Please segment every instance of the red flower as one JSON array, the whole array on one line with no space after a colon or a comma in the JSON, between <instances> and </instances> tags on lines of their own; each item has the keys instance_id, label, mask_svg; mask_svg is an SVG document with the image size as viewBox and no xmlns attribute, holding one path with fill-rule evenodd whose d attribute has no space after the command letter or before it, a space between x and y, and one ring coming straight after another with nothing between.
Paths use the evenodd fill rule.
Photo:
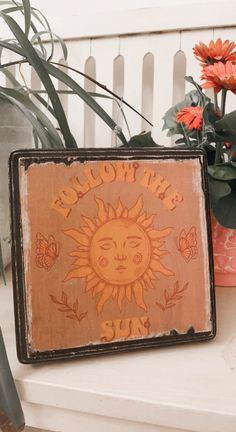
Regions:
<instances>
[{"instance_id":1,"label":"red flower","mask_svg":"<svg viewBox=\"0 0 236 432\"><path fill-rule=\"evenodd\" d=\"M215 93L218 93L221 89L230 90L236 95L236 65L229 61L227 61L226 64L219 62L212 65L208 66L203 69L203 73L200 79L204 79L209 82L207 82L202 85L203 88L208 88L213 87Z\"/></svg>"},{"instance_id":2,"label":"red flower","mask_svg":"<svg viewBox=\"0 0 236 432\"><path fill-rule=\"evenodd\" d=\"M213 64L219 61L225 63L228 61L236 62L236 52L233 52L236 46L235 42L230 42L227 40L223 42L219 37L215 43L212 39L208 46L201 42L200 42L194 46L193 50L195 57L200 61L202 66L204 67L207 65Z\"/></svg>"},{"instance_id":3,"label":"red flower","mask_svg":"<svg viewBox=\"0 0 236 432\"><path fill-rule=\"evenodd\" d=\"M184 108L176 114L176 119L178 123L185 123L189 130L198 129L199 131L202 127L203 119L203 108L199 106L193 107L189 106L191 107L186 107Z\"/></svg>"}]
</instances>

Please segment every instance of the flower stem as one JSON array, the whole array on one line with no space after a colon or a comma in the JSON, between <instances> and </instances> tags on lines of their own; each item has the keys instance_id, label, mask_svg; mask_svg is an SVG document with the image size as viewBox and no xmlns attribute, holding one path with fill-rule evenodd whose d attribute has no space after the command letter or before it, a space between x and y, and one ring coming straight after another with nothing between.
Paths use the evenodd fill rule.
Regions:
<instances>
[{"instance_id":1,"label":"flower stem","mask_svg":"<svg viewBox=\"0 0 236 432\"><path fill-rule=\"evenodd\" d=\"M187 135L183 124L182 122L180 123L183 133L184 137L186 141L187 146L190 147L191 147L191 145L188 135Z\"/></svg>"},{"instance_id":2,"label":"flower stem","mask_svg":"<svg viewBox=\"0 0 236 432\"><path fill-rule=\"evenodd\" d=\"M201 130L197 130L197 137L198 145L199 147L202 141L202 134Z\"/></svg>"},{"instance_id":3,"label":"flower stem","mask_svg":"<svg viewBox=\"0 0 236 432\"><path fill-rule=\"evenodd\" d=\"M214 107L216 112L219 112L220 111L218 103L218 98L216 93L214 91Z\"/></svg>"},{"instance_id":4,"label":"flower stem","mask_svg":"<svg viewBox=\"0 0 236 432\"><path fill-rule=\"evenodd\" d=\"M225 114L226 100L227 91L226 89L222 89L221 104L221 112L222 118Z\"/></svg>"},{"instance_id":5,"label":"flower stem","mask_svg":"<svg viewBox=\"0 0 236 432\"><path fill-rule=\"evenodd\" d=\"M222 163L221 162L221 151L223 143L222 142L218 142L217 144L216 142L216 151L215 156L214 165Z\"/></svg>"}]
</instances>

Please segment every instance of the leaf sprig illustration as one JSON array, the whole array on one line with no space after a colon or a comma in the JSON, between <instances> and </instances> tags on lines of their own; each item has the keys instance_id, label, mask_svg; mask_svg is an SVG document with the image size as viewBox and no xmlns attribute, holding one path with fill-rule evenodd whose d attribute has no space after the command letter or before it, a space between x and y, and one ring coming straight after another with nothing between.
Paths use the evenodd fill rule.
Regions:
<instances>
[{"instance_id":1,"label":"leaf sprig illustration","mask_svg":"<svg viewBox=\"0 0 236 432\"><path fill-rule=\"evenodd\" d=\"M87 315L87 311L85 312L79 313L79 304L78 297L75 301L71 307L68 302L68 298L67 294L63 291L62 290L61 299L62 300L58 300L54 295L50 294L50 299L51 297L52 302L60 306L57 310L61 312L67 313L66 318L68 318L76 321L80 323L86 316Z\"/></svg>"},{"instance_id":2,"label":"leaf sprig illustration","mask_svg":"<svg viewBox=\"0 0 236 432\"><path fill-rule=\"evenodd\" d=\"M166 310L175 307L178 301L179 301L183 298L183 294L187 289L189 284L188 282L182 287L184 288L180 288L179 283L177 280L176 283L174 285L173 291L171 294L166 288L164 291L164 303L161 303L156 301L156 305L164 312Z\"/></svg>"}]
</instances>

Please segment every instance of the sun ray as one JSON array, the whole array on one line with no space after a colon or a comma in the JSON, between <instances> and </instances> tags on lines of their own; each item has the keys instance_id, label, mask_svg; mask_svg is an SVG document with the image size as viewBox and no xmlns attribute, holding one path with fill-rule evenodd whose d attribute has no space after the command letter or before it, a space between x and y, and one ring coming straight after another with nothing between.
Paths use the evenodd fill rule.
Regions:
<instances>
[{"instance_id":1,"label":"sun ray","mask_svg":"<svg viewBox=\"0 0 236 432\"><path fill-rule=\"evenodd\" d=\"M96 308L99 315L102 311L105 304L110 298L112 296L113 286L111 285L106 287L106 290L103 291L101 296L98 302Z\"/></svg>"},{"instance_id":2,"label":"sun ray","mask_svg":"<svg viewBox=\"0 0 236 432\"><path fill-rule=\"evenodd\" d=\"M80 244L84 246L88 246L89 244L89 240L88 236L84 234L77 230L73 229L69 229L64 231L64 234L72 238Z\"/></svg>"},{"instance_id":3,"label":"sun ray","mask_svg":"<svg viewBox=\"0 0 236 432\"><path fill-rule=\"evenodd\" d=\"M118 286L116 286L113 288L112 297L114 299L115 299L117 295L118 291Z\"/></svg>"},{"instance_id":4,"label":"sun ray","mask_svg":"<svg viewBox=\"0 0 236 432\"><path fill-rule=\"evenodd\" d=\"M122 218L127 218L128 214L128 210L129 209L125 208L122 213Z\"/></svg>"},{"instance_id":5,"label":"sun ray","mask_svg":"<svg viewBox=\"0 0 236 432\"><path fill-rule=\"evenodd\" d=\"M144 290L148 290L149 288L145 282L143 278L139 278L141 279L139 280L141 285Z\"/></svg>"},{"instance_id":6,"label":"sun ray","mask_svg":"<svg viewBox=\"0 0 236 432\"><path fill-rule=\"evenodd\" d=\"M94 278L86 282L86 291L90 291L89 290L94 288L100 281L100 280L96 275Z\"/></svg>"},{"instance_id":7,"label":"sun ray","mask_svg":"<svg viewBox=\"0 0 236 432\"><path fill-rule=\"evenodd\" d=\"M94 231L95 233L96 227L96 226L90 218L85 216L82 216L84 221L93 233Z\"/></svg>"},{"instance_id":8,"label":"sun ray","mask_svg":"<svg viewBox=\"0 0 236 432\"><path fill-rule=\"evenodd\" d=\"M137 201L133 207L128 211L128 218L135 219L137 218L143 208L143 197L144 196L140 195Z\"/></svg>"},{"instance_id":9,"label":"sun ray","mask_svg":"<svg viewBox=\"0 0 236 432\"><path fill-rule=\"evenodd\" d=\"M156 255L158 257L165 256L163 255L168 255L169 253L170 252L166 250L162 250L155 248L153 250L154 255Z\"/></svg>"},{"instance_id":10,"label":"sun ray","mask_svg":"<svg viewBox=\"0 0 236 432\"><path fill-rule=\"evenodd\" d=\"M132 296L132 287L131 285L127 285L126 288L126 298L127 298L129 302L131 302Z\"/></svg>"},{"instance_id":11,"label":"sun ray","mask_svg":"<svg viewBox=\"0 0 236 432\"><path fill-rule=\"evenodd\" d=\"M146 311L147 311L147 307L144 301L143 296L143 289L139 281L135 281L133 287L133 291L136 302L138 306Z\"/></svg>"},{"instance_id":12,"label":"sun ray","mask_svg":"<svg viewBox=\"0 0 236 432\"><path fill-rule=\"evenodd\" d=\"M111 205L109 203L108 208L108 217L110 220L115 218L115 211Z\"/></svg>"},{"instance_id":13,"label":"sun ray","mask_svg":"<svg viewBox=\"0 0 236 432\"><path fill-rule=\"evenodd\" d=\"M89 249L88 246L84 246L86 245L82 246L81 245L78 247L78 251L81 252L86 252L88 254L89 253Z\"/></svg>"},{"instance_id":14,"label":"sun ray","mask_svg":"<svg viewBox=\"0 0 236 432\"><path fill-rule=\"evenodd\" d=\"M156 240L160 238L166 237L167 236L171 233L172 229L172 228L169 227L162 230L159 230L153 229L149 231L148 232L148 236L152 239Z\"/></svg>"},{"instance_id":15,"label":"sun ray","mask_svg":"<svg viewBox=\"0 0 236 432\"><path fill-rule=\"evenodd\" d=\"M146 272L142 277L143 277L144 283L151 289L155 288L154 287L154 286L151 279L150 278Z\"/></svg>"},{"instance_id":16,"label":"sun ray","mask_svg":"<svg viewBox=\"0 0 236 432\"><path fill-rule=\"evenodd\" d=\"M93 272L87 276L87 281L89 281L95 278L96 277L97 277L96 273L94 272Z\"/></svg>"},{"instance_id":17,"label":"sun ray","mask_svg":"<svg viewBox=\"0 0 236 432\"><path fill-rule=\"evenodd\" d=\"M150 263L150 266L151 270L156 271L154 272L159 272L165 275L166 276L173 276L174 274L173 272L162 265L159 260L153 259L152 259Z\"/></svg>"},{"instance_id":18,"label":"sun ray","mask_svg":"<svg viewBox=\"0 0 236 432\"><path fill-rule=\"evenodd\" d=\"M148 270L147 269L147 274L150 278L150 280L154 281L155 280L155 276L153 272L150 268L150 266Z\"/></svg>"},{"instance_id":19,"label":"sun ray","mask_svg":"<svg viewBox=\"0 0 236 432\"><path fill-rule=\"evenodd\" d=\"M83 258L87 258L88 256L87 250L85 253L85 251L81 251L77 250L79 251L73 251L69 253L69 256L74 257Z\"/></svg>"},{"instance_id":20,"label":"sun ray","mask_svg":"<svg viewBox=\"0 0 236 432\"><path fill-rule=\"evenodd\" d=\"M89 227L88 226L85 226L81 227L82 231L89 237L92 237L93 233Z\"/></svg>"},{"instance_id":21,"label":"sun ray","mask_svg":"<svg viewBox=\"0 0 236 432\"><path fill-rule=\"evenodd\" d=\"M125 287L126 286L122 286L119 290L118 297L118 305L120 312L122 309L122 303L125 297L126 292Z\"/></svg>"},{"instance_id":22,"label":"sun ray","mask_svg":"<svg viewBox=\"0 0 236 432\"><path fill-rule=\"evenodd\" d=\"M118 203L116 210L116 217L119 218L121 217L123 210L123 206L121 201L119 198Z\"/></svg>"},{"instance_id":23,"label":"sun ray","mask_svg":"<svg viewBox=\"0 0 236 432\"><path fill-rule=\"evenodd\" d=\"M143 213L137 218L137 222L138 224L142 224L142 223L146 218L147 216L145 211L144 213Z\"/></svg>"},{"instance_id":24,"label":"sun ray","mask_svg":"<svg viewBox=\"0 0 236 432\"><path fill-rule=\"evenodd\" d=\"M79 267L67 273L66 277L65 277L64 281L67 281L74 278L79 278L88 276L89 274L93 272L92 268L90 267Z\"/></svg>"},{"instance_id":25,"label":"sun ray","mask_svg":"<svg viewBox=\"0 0 236 432\"><path fill-rule=\"evenodd\" d=\"M162 241L152 240L152 242L151 242L153 247L155 248L159 248L166 242Z\"/></svg>"},{"instance_id":26,"label":"sun ray","mask_svg":"<svg viewBox=\"0 0 236 432\"><path fill-rule=\"evenodd\" d=\"M107 219L107 213L104 202L103 200L97 197L95 197L95 199L98 205L98 218L100 222L105 222Z\"/></svg>"},{"instance_id":27,"label":"sun ray","mask_svg":"<svg viewBox=\"0 0 236 432\"><path fill-rule=\"evenodd\" d=\"M94 296L99 293L102 292L107 285L104 281L101 281L94 287L93 292L93 296Z\"/></svg>"},{"instance_id":28,"label":"sun ray","mask_svg":"<svg viewBox=\"0 0 236 432\"><path fill-rule=\"evenodd\" d=\"M89 265L89 261L88 257L86 258L77 258L74 262L73 264L79 266L79 267L82 266L87 266Z\"/></svg>"},{"instance_id":29,"label":"sun ray","mask_svg":"<svg viewBox=\"0 0 236 432\"><path fill-rule=\"evenodd\" d=\"M143 228L147 228L151 226L153 223L153 222L155 215L151 215L150 217L145 219L141 224L141 225Z\"/></svg>"}]
</instances>

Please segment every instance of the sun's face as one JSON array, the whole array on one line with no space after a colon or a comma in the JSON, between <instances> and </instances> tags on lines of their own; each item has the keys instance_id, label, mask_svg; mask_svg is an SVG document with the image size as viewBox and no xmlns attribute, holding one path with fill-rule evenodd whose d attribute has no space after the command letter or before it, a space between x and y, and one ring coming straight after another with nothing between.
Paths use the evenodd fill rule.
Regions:
<instances>
[{"instance_id":1,"label":"sun's face","mask_svg":"<svg viewBox=\"0 0 236 432\"><path fill-rule=\"evenodd\" d=\"M102 280L115 285L122 285L132 283L143 275L147 268L150 262L151 248L150 240L144 230L136 223L128 219L114 219L100 226L92 238L90 252L91 264L95 272Z\"/></svg>"},{"instance_id":2,"label":"sun's face","mask_svg":"<svg viewBox=\"0 0 236 432\"><path fill-rule=\"evenodd\" d=\"M133 295L137 305L146 311L147 307L143 295L144 289L154 288L153 283L156 271L165 276L172 276L173 272L165 267L160 261L162 256L169 252L160 250L164 238L170 234L171 228L156 230L153 226L154 215L148 216L143 211L143 199L142 194L133 207L129 209L125 208L120 200L114 209L109 203L107 207L101 198L95 198L98 206L97 217L93 220L83 215L83 219L86 225L81 227L80 231L72 228L63 232L74 239L79 245L77 250L70 253L70 256L76 257L75 263L76 267L66 275L65 281L75 278L86 278L86 291L92 291L93 295L101 294L96 306L98 314L102 312L104 306L111 298L116 299L118 307L122 310L125 299L131 302Z\"/></svg>"}]
</instances>

